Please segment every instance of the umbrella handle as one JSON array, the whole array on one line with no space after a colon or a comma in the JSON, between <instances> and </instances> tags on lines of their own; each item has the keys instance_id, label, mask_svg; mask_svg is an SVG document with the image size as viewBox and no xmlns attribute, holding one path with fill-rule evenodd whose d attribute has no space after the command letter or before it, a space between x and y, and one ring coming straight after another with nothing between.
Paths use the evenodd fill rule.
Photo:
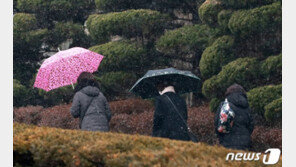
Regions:
<instances>
[{"instance_id":1,"label":"umbrella handle","mask_svg":"<svg viewBox=\"0 0 296 167\"><path fill-rule=\"evenodd\" d=\"M71 83L73 89L74 91L74 86L72 82Z\"/></svg>"}]
</instances>

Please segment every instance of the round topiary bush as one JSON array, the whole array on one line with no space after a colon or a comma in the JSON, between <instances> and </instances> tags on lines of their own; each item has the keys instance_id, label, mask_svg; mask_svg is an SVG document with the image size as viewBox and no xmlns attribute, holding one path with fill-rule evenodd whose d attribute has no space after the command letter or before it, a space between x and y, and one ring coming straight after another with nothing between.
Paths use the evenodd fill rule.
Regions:
<instances>
[{"instance_id":1,"label":"round topiary bush","mask_svg":"<svg viewBox=\"0 0 296 167\"><path fill-rule=\"evenodd\" d=\"M218 20L219 28L220 28L224 31L222 32L228 33L229 31L228 24L233 12L232 10L223 10L219 12L218 15Z\"/></svg>"},{"instance_id":2,"label":"round topiary bush","mask_svg":"<svg viewBox=\"0 0 296 167\"><path fill-rule=\"evenodd\" d=\"M223 36L219 38L213 43L213 44L205 49L201 57L200 64L199 62L200 71L202 75L203 78L207 79L221 71L222 66L223 66L235 59L235 55L233 54L234 42L234 38L230 36Z\"/></svg>"},{"instance_id":3,"label":"round topiary bush","mask_svg":"<svg viewBox=\"0 0 296 167\"><path fill-rule=\"evenodd\" d=\"M98 14L90 15L87 20L86 24L91 36L96 42L100 43L108 41L111 35L118 35L123 36L128 38L135 37L144 37L150 39L155 36L157 36L162 33L165 27L166 27L166 23L170 21L168 16L157 11L150 10L146 9L140 9L138 10L129 10L121 12L116 12L104 14Z\"/></svg>"},{"instance_id":4,"label":"round topiary bush","mask_svg":"<svg viewBox=\"0 0 296 167\"><path fill-rule=\"evenodd\" d=\"M217 0L206 0L199 8L198 10L199 16L202 22L204 23L212 26L217 24L218 14L222 9L221 2Z\"/></svg>"},{"instance_id":5,"label":"round topiary bush","mask_svg":"<svg viewBox=\"0 0 296 167\"><path fill-rule=\"evenodd\" d=\"M225 92L228 87L235 83L242 85L247 90L255 86L256 81L259 77L258 71L259 65L259 63L256 58L239 58L237 59L227 64L227 65L223 66L221 72L217 75L215 75L203 83L202 90L203 95L210 99L215 98L222 98Z\"/></svg>"},{"instance_id":6,"label":"round topiary bush","mask_svg":"<svg viewBox=\"0 0 296 167\"><path fill-rule=\"evenodd\" d=\"M209 106L210 111L212 112L216 112L221 102L221 99L216 98L212 98L214 99L211 99Z\"/></svg>"},{"instance_id":7,"label":"round topiary bush","mask_svg":"<svg viewBox=\"0 0 296 167\"><path fill-rule=\"evenodd\" d=\"M265 78L267 82L277 83L281 83L282 79L282 54L278 54L280 55L272 56L268 57L267 59L262 62L260 70L262 75L264 79Z\"/></svg>"},{"instance_id":8,"label":"round topiary bush","mask_svg":"<svg viewBox=\"0 0 296 167\"><path fill-rule=\"evenodd\" d=\"M56 23L53 29L49 33L47 41L48 44L54 47L56 47L60 44L68 39L72 39L73 41L72 46L88 47L89 40L84 31L84 29L83 25L77 23L69 22L60 22Z\"/></svg>"},{"instance_id":9,"label":"round topiary bush","mask_svg":"<svg viewBox=\"0 0 296 167\"><path fill-rule=\"evenodd\" d=\"M173 57L182 58L186 58L186 55L202 52L209 44L211 40L212 40L216 33L215 29L213 29L205 25L201 25L198 24L194 25L186 25L180 28L172 30L165 32L165 34L159 38L156 44L156 49L165 54Z\"/></svg>"},{"instance_id":10,"label":"round topiary bush","mask_svg":"<svg viewBox=\"0 0 296 167\"><path fill-rule=\"evenodd\" d=\"M225 6L227 8L237 9L248 8L246 9L251 8L253 8L259 6L270 4L279 0L259 0L261 1L255 0L222 0L221 2L223 6Z\"/></svg>"},{"instance_id":11,"label":"round topiary bush","mask_svg":"<svg viewBox=\"0 0 296 167\"><path fill-rule=\"evenodd\" d=\"M278 98L280 99L277 99L268 104L264 107L265 111L265 114L264 115L266 120L273 123L274 124L280 122L281 122L282 112L282 98Z\"/></svg>"},{"instance_id":12,"label":"round topiary bush","mask_svg":"<svg viewBox=\"0 0 296 167\"><path fill-rule=\"evenodd\" d=\"M21 11L22 12L35 13L40 23L44 24L45 22L58 21L72 20L82 22L84 21L86 16L88 15L89 11L93 9L95 5L93 0L18 0L17 3L17 9Z\"/></svg>"},{"instance_id":13,"label":"round topiary bush","mask_svg":"<svg viewBox=\"0 0 296 167\"><path fill-rule=\"evenodd\" d=\"M74 95L74 91L72 87L73 86L66 86L64 87L58 88L47 92L41 89L38 90L38 93L41 98L42 99L40 99L43 106L47 107L57 105L63 103L69 103L72 99Z\"/></svg>"},{"instance_id":14,"label":"round topiary bush","mask_svg":"<svg viewBox=\"0 0 296 167\"><path fill-rule=\"evenodd\" d=\"M253 112L255 112L263 116L264 116L265 111L264 108L266 105L279 98L282 96L282 86L281 84L279 85L271 85L254 88L255 89L250 90L247 94L250 106Z\"/></svg>"},{"instance_id":15,"label":"round topiary bush","mask_svg":"<svg viewBox=\"0 0 296 167\"><path fill-rule=\"evenodd\" d=\"M127 94L129 89L130 89L137 79L137 77L135 74L128 72L119 71L115 72L109 72L104 74L98 78L98 80L101 85L102 92L103 92L105 96L112 99L117 96L127 95L125 94Z\"/></svg>"},{"instance_id":16,"label":"round topiary bush","mask_svg":"<svg viewBox=\"0 0 296 167\"><path fill-rule=\"evenodd\" d=\"M13 106L25 106L28 99L29 93L28 89L17 80L15 79L13 79Z\"/></svg>"},{"instance_id":17,"label":"round topiary bush","mask_svg":"<svg viewBox=\"0 0 296 167\"><path fill-rule=\"evenodd\" d=\"M268 32L274 32L281 29L282 17L281 2L277 2L270 5L268 5L248 10L242 10L234 12L229 21L229 22L228 26L231 32L236 35L241 37L245 37L249 35L254 35L259 33Z\"/></svg>"},{"instance_id":18,"label":"round topiary bush","mask_svg":"<svg viewBox=\"0 0 296 167\"><path fill-rule=\"evenodd\" d=\"M148 62L146 58L146 53L145 49L139 46L135 43L128 41L117 41L115 42L111 42L104 44L91 47L90 50L103 55L105 57L104 58L101 63L99 69L100 72L121 71L121 70L126 71L136 71L142 68L143 68L144 64Z\"/></svg>"},{"instance_id":19,"label":"round topiary bush","mask_svg":"<svg viewBox=\"0 0 296 167\"><path fill-rule=\"evenodd\" d=\"M149 0L132 0L134 1L128 0L119 0L121 1L115 0L95 0L95 2L97 9L102 10L106 12L112 12L123 11L129 9L135 9L144 8L144 4L149 3Z\"/></svg>"}]
</instances>

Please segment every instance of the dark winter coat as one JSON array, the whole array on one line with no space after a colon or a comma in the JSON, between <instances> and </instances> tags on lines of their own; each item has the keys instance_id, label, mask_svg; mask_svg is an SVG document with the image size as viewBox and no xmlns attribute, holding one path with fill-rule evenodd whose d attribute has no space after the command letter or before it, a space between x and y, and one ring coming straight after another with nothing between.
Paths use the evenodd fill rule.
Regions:
<instances>
[{"instance_id":1,"label":"dark winter coat","mask_svg":"<svg viewBox=\"0 0 296 167\"><path fill-rule=\"evenodd\" d=\"M249 148L251 144L251 135L253 131L254 126L252 117L251 116L250 110L247 98L245 94L239 93L233 93L226 97L227 98L230 105L230 108L234 111L235 115L233 122L233 125L230 133L220 133L217 131L217 127L219 118L220 111L223 103L220 105L215 116L215 127L216 133L218 136L220 144L227 148L240 149L244 150Z\"/></svg>"},{"instance_id":2,"label":"dark winter coat","mask_svg":"<svg viewBox=\"0 0 296 167\"><path fill-rule=\"evenodd\" d=\"M153 124L153 131L152 136L158 137L162 137L167 138L179 140L184 140L188 141L190 139L188 133L187 126L176 112L173 106L168 100L165 96L166 95L170 98L175 105L179 111L179 112L186 121L187 123L187 108L186 103L178 94L171 92L167 92L162 95L157 97L155 100L155 108Z\"/></svg>"},{"instance_id":3,"label":"dark winter coat","mask_svg":"<svg viewBox=\"0 0 296 167\"><path fill-rule=\"evenodd\" d=\"M72 107L71 107L70 111L72 115L74 118L78 118L78 116L81 120L81 114L82 116L85 111L85 115L81 123L81 129L83 130L94 131L109 131L109 122L111 118L111 114L109 105L105 97L101 91L96 87L90 86L86 86L76 93L73 99Z\"/></svg>"}]
</instances>

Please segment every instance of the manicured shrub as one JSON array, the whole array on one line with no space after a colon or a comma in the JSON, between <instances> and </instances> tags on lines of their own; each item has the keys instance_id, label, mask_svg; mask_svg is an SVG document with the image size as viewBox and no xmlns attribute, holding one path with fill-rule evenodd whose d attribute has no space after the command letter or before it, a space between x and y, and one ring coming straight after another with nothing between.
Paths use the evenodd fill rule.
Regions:
<instances>
[{"instance_id":1,"label":"manicured shrub","mask_svg":"<svg viewBox=\"0 0 296 167\"><path fill-rule=\"evenodd\" d=\"M264 107L265 113L264 115L266 120L274 124L280 122L281 122L282 116L282 98L278 98L280 99L277 99L268 104Z\"/></svg>"},{"instance_id":2,"label":"manicured shrub","mask_svg":"<svg viewBox=\"0 0 296 167\"><path fill-rule=\"evenodd\" d=\"M255 88L251 90L247 93L250 106L253 112L255 112L263 116L264 116L265 110L264 112L264 107L268 104L282 96L282 86L281 84L279 85L271 85L259 87Z\"/></svg>"},{"instance_id":3,"label":"manicured shrub","mask_svg":"<svg viewBox=\"0 0 296 167\"><path fill-rule=\"evenodd\" d=\"M252 146L251 151L260 151L258 150L264 151L270 148L277 148L282 149L282 129L278 128L274 128L261 126L255 126L254 130L251 137L252 137Z\"/></svg>"},{"instance_id":4,"label":"manicured shrub","mask_svg":"<svg viewBox=\"0 0 296 167\"><path fill-rule=\"evenodd\" d=\"M209 44L215 35L216 33L215 29L213 29L205 25L201 25L198 24L194 25L186 25L180 28L172 30L167 31L164 35L159 38L156 44L156 48L161 52L172 57L181 58L185 59L187 55L199 53L200 55L201 53Z\"/></svg>"},{"instance_id":5,"label":"manicured shrub","mask_svg":"<svg viewBox=\"0 0 296 167\"><path fill-rule=\"evenodd\" d=\"M232 33L236 35L241 37L245 37L249 35L254 35L260 33L267 33L276 32L277 30L281 30L281 24L282 20L281 17L282 13L281 6L281 2L277 2L270 5L268 5L248 10L242 10L234 12L229 21L229 22L228 26Z\"/></svg>"},{"instance_id":6,"label":"manicured shrub","mask_svg":"<svg viewBox=\"0 0 296 167\"><path fill-rule=\"evenodd\" d=\"M145 111L151 111L149 110L153 109L153 104L150 100L146 100L130 98L130 99L121 100L117 101L114 101L110 102L110 108L113 115L120 114L124 114L141 113Z\"/></svg>"},{"instance_id":7,"label":"manicured shrub","mask_svg":"<svg viewBox=\"0 0 296 167\"><path fill-rule=\"evenodd\" d=\"M25 106L27 107L14 108L13 111L13 122L38 125L40 122L42 118L42 113L44 110L45 109L41 106Z\"/></svg>"},{"instance_id":8,"label":"manicured shrub","mask_svg":"<svg viewBox=\"0 0 296 167\"><path fill-rule=\"evenodd\" d=\"M270 4L279 0L259 0L261 1L255 0L222 0L221 2L223 6L225 6L227 8L239 9L244 8L253 8L259 6Z\"/></svg>"},{"instance_id":9,"label":"manicured shrub","mask_svg":"<svg viewBox=\"0 0 296 167\"><path fill-rule=\"evenodd\" d=\"M140 9L138 10L129 10L121 12L117 12L104 14L98 14L90 15L88 19L86 24L92 38L98 43L100 43L108 41L111 35L118 35L123 36L128 38L137 37L144 37L150 39L157 36L161 34L166 26L166 23L170 20L167 15L161 14L160 12L146 9Z\"/></svg>"},{"instance_id":10,"label":"manicured shrub","mask_svg":"<svg viewBox=\"0 0 296 167\"><path fill-rule=\"evenodd\" d=\"M215 75L203 83L202 92L206 97L210 99L215 97L219 98L223 97L224 94L227 88L233 84L236 83L241 85L247 90L254 87L259 77L258 70L259 66L259 62L254 58L239 58L234 61L233 61L222 67L221 73L220 71L219 74Z\"/></svg>"},{"instance_id":11,"label":"manicured shrub","mask_svg":"<svg viewBox=\"0 0 296 167\"><path fill-rule=\"evenodd\" d=\"M31 126L15 123L13 128L14 132L13 144L14 162L16 166L24 166L30 164L34 166L119 166L197 166L211 165L213 166L221 165L228 166L239 166L243 165L256 166L263 165L261 161L250 161L246 162L240 161L225 161L226 154L229 152L237 152L237 151L215 146L209 146L203 143L198 143L186 142L135 135L129 135L112 133L92 132L72 130L67 130L52 128ZM275 165L281 167L281 161ZM23 158L28 160L25 165Z\"/></svg>"},{"instance_id":12,"label":"manicured shrub","mask_svg":"<svg viewBox=\"0 0 296 167\"><path fill-rule=\"evenodd\" d=\"M13 106L24 106L26 104L30 97L28 97L29 95L29 90L17 80L15 79L13 79Z\"/></svg>"},{"instance_id":13,"label":"manicured shrub","mask_svg":"<svg viewBox=\"0 0 296 167\"><path fill-rule=\"evenodd\" d=\"M64 87L58 88L47 92L41 89L39 89L39 92L38 92L41 97L42 101L42 104L47 107L52 106L63 103L69 103L72 99L74 95L74 91L72 87L73 86L66 86Z\"/></svg>"},{"instance_id":14,"label":"manicured shrub","mask_svg":"<svg viewBox=\"0 0 296 167\"><path fill-rule=\"evenodd\" d=\"M221 103L221 99L216 98L212 98L214 99L211 99L209 106L210 111L216 113L218 108Z\"/></svg>"},{"instance_id":15,"label":"manicured shrub","mask_svg":"<svg viewBox=\"0 0 296 167\"><path fill-rule=\"evenodd\" d=\"M213 43L213 44L205 49L201 57L200 64L199 62L200 71L204 79L207 79L216 74L220 72L223 66L232 61L236 58L233 52L234 44L234 38L230 36L223 36L219 38Z\"/></svg>"},{"instance_id":16,"label":"manicured shrub","mask_svg":"<svg viewBox=\"0 0 296 167\"><path fill-rule=\"evenodd\" d=\"M202 22L212 26L215 25L217 25L218 14L222 9L221 2L217 0L206 0L199 8L198 10L199 16Z\"/></svg>"},{"instance_id":17,"label":"manicured shrub","mask_svg":"<svg viewBox=\"0 0 296 167\"><path fill-rule=\"evenodd\" d=\"M274 56L272 56L268 57L267 59L262 62L260 70L263 77L264 78L270 83L271 82L278 81L278 83L281 83L282 79L282 54Z\"/></svg>"},{"instance_id":18,"label":"manicured shrub","mask_svg":"<svg viewBox=\"0 0 296 167\"><path fill-rule=\"evenodd\" d=\"M228 24L233 12L232 10L223 10L219 12L218 15L218 22L219 28L220 28L226 33L230 32L229 31L228 26Z\"/></svg>"},{"instance_id":19,"label":"manicured shrub","mask_svg":"<svg viewBox=\"0 0 296 167\"><path fill-rule=\"evenodd\" d=\"M79 119L74 119L70 113L70 105L58 105L53 107L44 109L42 113L40 114L41 118L39 123L37 124L40 126L46 126L59 128L66 129L78 129L79 127Z\"/></svg>"},{"instance_id":20,"label":"manicured shrub","mask_svg":"<svg viewBox=\"0 0 296 167\"><path fill-rule=\"evenodd\" d=\"M129 9L135 9L144 8L146 3L149 3L149 0L129 0L119 0L121 1L115 0L95 0L95 2L97 9L102 10L106 12L112 12L121 11Z\"/></svg>"},{"instance_id":21,"label":"manicured shrub","mask_svg":"<svg viewBox=\"0 0 296 167\"><path fill-rule=\"evenodd\" d=\"M117 41L113 42L109 42L105 44L94 46L88 49L90 49L90 50L103 55L105 57L104 58L100 65L99 70L100 71L106 72L115 71L136 71L142 68L145 63L147 63L146 58L146 53L145 49L135 43L128 41Z\"/></svg>"},{"instance_id":22,"label":"manicured shrub","mask_svg":"<svg viewBox=\"0 0 296 167\"><path fill-rule=\"evenodd\" d=\"M51 30L48 36L48 38L46 42L50 45L54 47L56 47L63 42L64 42L68 39L72 39L73 41L72 47L73 46L88 47L89 40L84 31L84 29L83 25L77 23L67 22L59 22L57 23L56 23L53 29L54 30Z\"/></svg>"},{"instance_id":23,"label":"manicured shrub","mask_svg":"<svg viewBox=\"0 0 296 167\"><path fill-rule=\"evenodd\" d=\"M98 79L99 83L101 83L102 91L106 97L113 99L115 98L113 97L122 97L127 94L129 89L130 89L137 79L136 75L132 73L128 72L116 71L118 72L109 72L104 74L100 77Z\"/></svg>"},{"instance_id":24,"label":"manicured shrub","mask_svg":"<svg viewBox=\"0 0 296 167\"><path fill-rule=\"evenodd\" d=\"M70 20L78 21L83 22L83 21L90 10L94 8L94 1L92 0L41 0L43 1L37 0L18 0L17 3L17 8L22 12L35 13L40 22L44 24L45 22L49 22L55 20L55 21Z\"/></svg>"}]
</instances>

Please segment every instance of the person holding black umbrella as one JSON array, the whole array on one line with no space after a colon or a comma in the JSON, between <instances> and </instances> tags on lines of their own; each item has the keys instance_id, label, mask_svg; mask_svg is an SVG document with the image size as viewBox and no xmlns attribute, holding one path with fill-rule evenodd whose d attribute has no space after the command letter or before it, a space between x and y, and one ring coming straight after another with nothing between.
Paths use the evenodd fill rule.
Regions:
<instances>
[{"instance_id":1,"label":"person holding black umbrella","mask_svg":"<svg viewBox=\"0 0 296 167\"><path fill-rule=\"evenodd\" d=\"M200 85L200 79L195 75L189 71L185 71L172 68L165 68L167 69L150 70L141 78L136 82L130 90L130 92L140 96L144 99L149 98L155 98L155 110L153 124L153 129L152 136L158 137L162 137L172 139L198 142L197 137L193 134L191 130L187 124L187 109L186 102L180 96L180 94L191 92L197 92Z\"/></svg>"},{"instance_id":2,"label":"person holding black umbrella","mask_svg":"<svg viewBox=\"0 0 296 167\"><path fill-rule=\"evenodd\" d=\"M190 139L188 132L187 125L187 109L186 102L175 92L174 84L167 81L158 84L157 89L161 95L155 98L155 109L153 123L153 129L152 136L156 137L160 137L172 139L179 140L189 141Z\"/></svg>"}]
</instances>

